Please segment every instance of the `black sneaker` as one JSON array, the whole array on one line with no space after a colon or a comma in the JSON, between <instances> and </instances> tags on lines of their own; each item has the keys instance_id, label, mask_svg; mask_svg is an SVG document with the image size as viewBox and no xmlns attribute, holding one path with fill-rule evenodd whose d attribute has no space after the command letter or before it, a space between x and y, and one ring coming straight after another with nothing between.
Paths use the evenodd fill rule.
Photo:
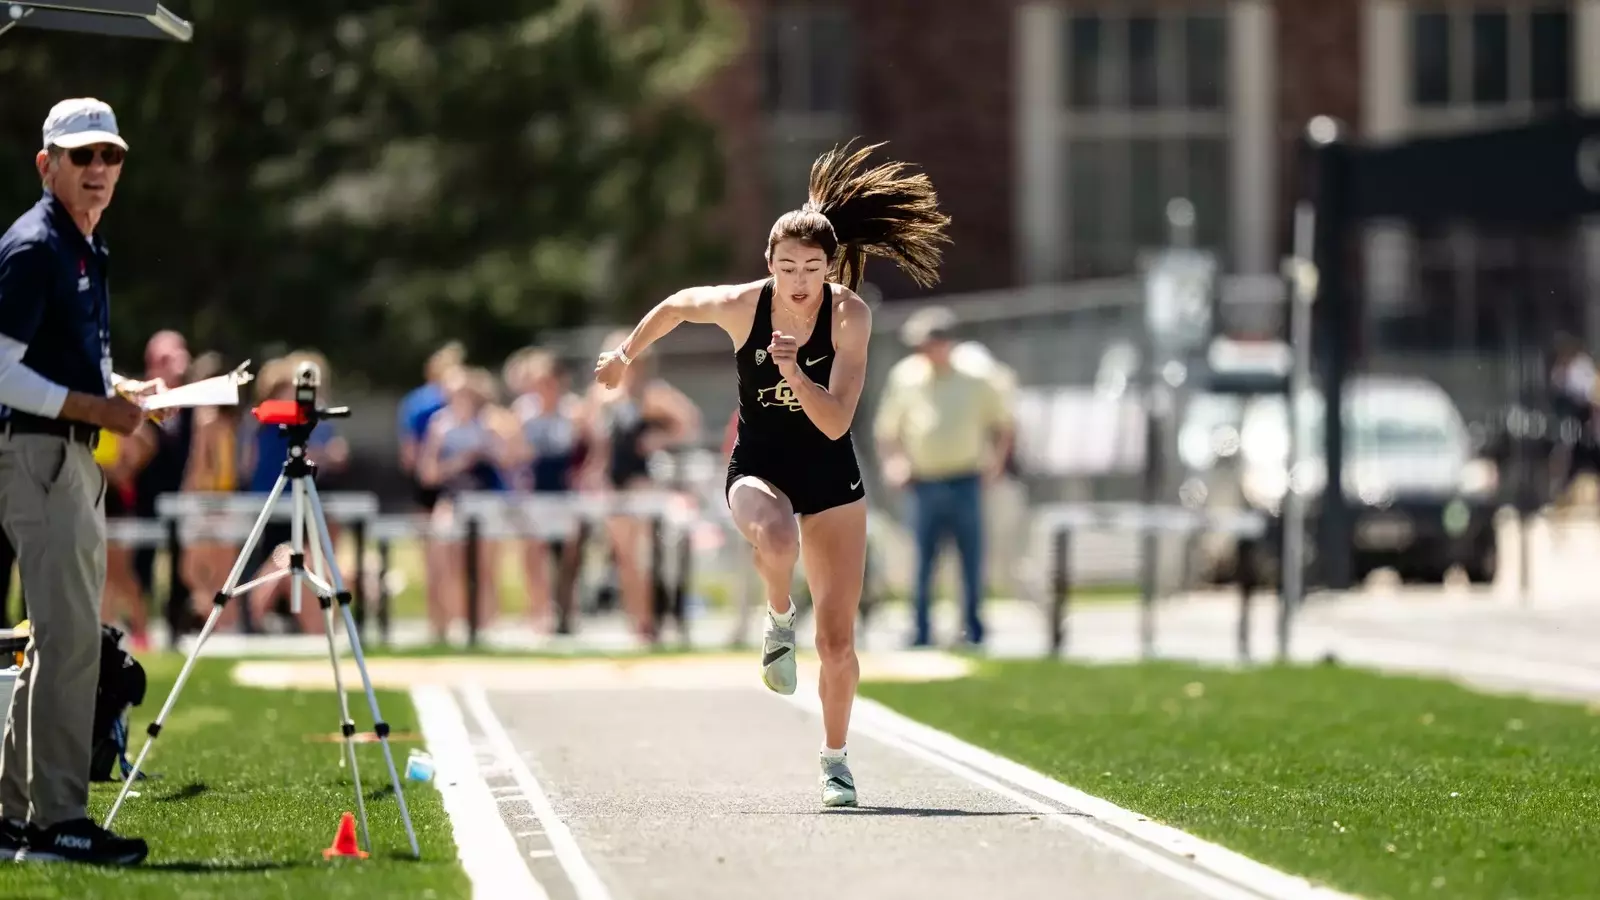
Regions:
<instances>
[{"instance_id":1,"label":"black sneaker","mask_svg":"<svg viewBox=\"0 0 1600 900\"><path fill-rule=\"evenodd\" d=\"M30 831L25 822L8 819L0 819L0 862L14 861L18 853L28 846Z\"/></svg>"},{"instance_id":2,"label":"black sneaker","mask_svg":"<svg viewBox=\"0 0 1600 900\"><path fill-rule=\"evenodd\" d=\"M143 839L120 837L102 828L89 819L79 819L61 823L46 829L35 829L28 838L25 847L16 856L17 861L59 861L114 865L132 865L142 862L148 854L148 846Z\"/></svg>"}]
</instances>

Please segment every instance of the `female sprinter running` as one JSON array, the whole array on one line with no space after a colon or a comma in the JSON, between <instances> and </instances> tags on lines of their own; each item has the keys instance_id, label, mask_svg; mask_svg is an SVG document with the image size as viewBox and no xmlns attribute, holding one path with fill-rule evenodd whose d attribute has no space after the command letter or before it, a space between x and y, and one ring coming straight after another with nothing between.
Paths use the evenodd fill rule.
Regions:
<instances>
[{"instance_id":1,"label":"female sprinter running","mask_svg":"<svg viewBox=\"0 0 1600 900\"><path fill-rule=\"evenodd\" d=\"M851 152L849 145L827 152L812 165L806 206L781 216L770 231L766 255L770 278L741 285L689 288L670 297L651 310L621 344L598 358L595 378L604 385L617 385L633 360L681 322L720 325L734 341L739 397L738 437L728 466L727 501L737 526L754 549L755 564L767 590L768 609L762 660L763 683L782 695L796 691L794 611L788 595L795 560L802 553L814 603L825 736L821 756L822 801L827 806L855 805L857 789L846 759L846 734L859 674L853 634L865 569L866 503L849 429L863 386L871 324L870 310L857 293L868 254L893 258L920 286L934 285L948 218L939 211L931 181L895 162L857 171L879 144Z\"/></svg>"}]
</instances>

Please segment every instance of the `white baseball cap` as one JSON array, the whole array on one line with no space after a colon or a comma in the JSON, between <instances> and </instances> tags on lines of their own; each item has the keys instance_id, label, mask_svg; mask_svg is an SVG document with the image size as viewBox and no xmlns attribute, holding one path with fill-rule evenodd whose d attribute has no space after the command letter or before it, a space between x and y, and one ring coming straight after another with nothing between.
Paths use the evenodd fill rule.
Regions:
<instances>
[{"instance_id":1,"label":"white baseball cap","mask_svg":"<svg viewBox=\"0 0 1600 900\"><path fill-rule=\"evenodd\" d=\"M52 108L43 125L43 144L45 148L58 147L69 149L101 143L115 144L125 150L129 148L119 134L115 115L109 104L94 98L74 98L59 102Z\"/></svg>"}]
</instances>

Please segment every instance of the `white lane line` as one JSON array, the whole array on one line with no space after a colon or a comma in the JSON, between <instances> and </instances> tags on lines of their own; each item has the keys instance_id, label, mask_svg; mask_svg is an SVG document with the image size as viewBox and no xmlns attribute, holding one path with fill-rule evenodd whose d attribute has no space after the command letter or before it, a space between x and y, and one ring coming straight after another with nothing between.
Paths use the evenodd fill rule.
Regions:
<instances>
[{"instance_id":1,"label":"white lane line","mask_svg":"<svg viewBox=\"0 0 1600 900\"><path fill-rule=\"evenodd\" d=\"M1218 845L1212 844L1083 792L898 713L859 695L855 700L851 730L887 744L1046 816L1046 820L1073 830L1161 874L1217 900L1261 900L1262 895L1280 900L1354 900L1358 899L1271 868ZM786 699L820 716L820 700L798 693ZM1013 785L1060 804L1055 806L1016 790ZM1078 810L1086 815L1064 815L1061 805Z\"/></svg>"},{"instance_id":2,"label":"white lane line","mask_svg":"<svg viewBox=\"0 0 1600 900\"><path fill-rule=\"evenodd\" d=\"M596 871L586 859L570 829L560 819L550 801L508 734L495 715L481 686L469 685L461 689L466 706L496 752L502 765L511 773L545 832L551 849L573 886L579 900L610 900L611 895Z\"/></svg>"},{"instance_id":3,"label":"white lane line","mask_svg":"<svg viewBox=\"0 0 1600 900\"><path fill-rule=\"evenodd\" d=\"M481 777L461 711L446 687L420 684L411 690L411 697L427 747L435 762L434 784L440 793L451 823L458 856L473 887L473 898L483 900L511 896L545 900L549 897L529 871L488 787Z\"/></svg>"}]
</instances>

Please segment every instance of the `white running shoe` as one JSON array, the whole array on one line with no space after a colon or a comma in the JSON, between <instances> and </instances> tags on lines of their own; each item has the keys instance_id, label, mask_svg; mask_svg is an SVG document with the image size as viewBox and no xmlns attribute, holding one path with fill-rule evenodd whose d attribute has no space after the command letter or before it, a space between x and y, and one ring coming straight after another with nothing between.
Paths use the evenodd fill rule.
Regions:
<instances>
[{"instance_id":1,"label":"white running shoe","mask_svg":"<svg viewBox=\"0 0 1600 900\"><path fill-rule=\"evenodd\" d=\"M770 608L767 613L762 652L762 681L770 690L783 695L793 695L797 687L797 677L795 651L795 630L793 626L793 607L791 606L791 624L787 627L778 624Z\"/></svg>"},{"instance_id":2,"label":"white running shoe","mask_svg":"<svg viewBox=\"0 0 1600 900\"><path fill-rule=\"evenodd\" d=\"M821 770L820 779L823 805L828 807L857 806L857 798L854 778L844 756L830 756L825 754L820 756Z\"/></svg>"}]
</instances>

